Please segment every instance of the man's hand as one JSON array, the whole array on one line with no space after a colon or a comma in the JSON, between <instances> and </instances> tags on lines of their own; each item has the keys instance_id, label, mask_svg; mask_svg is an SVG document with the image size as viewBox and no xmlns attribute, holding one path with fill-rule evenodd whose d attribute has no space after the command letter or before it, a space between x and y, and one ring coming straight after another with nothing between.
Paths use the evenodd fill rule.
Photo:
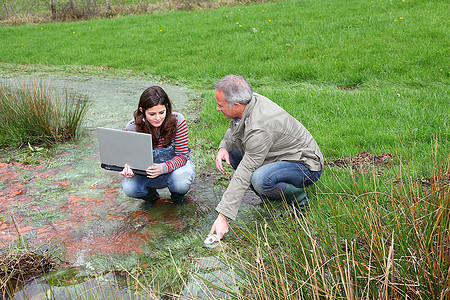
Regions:
<instances>
[{"instance_id":1,"label":"man's hand","mask_svg":"<svg viewBox=\"0 0 450 300\"><path fill-rule=\"evenodd\" d=\"M220 173L225 174L225 172L223 167L222 162L223 161L225 160L228 165L230 165L230 160L228 151L224 148L220 148L216 157L215 163L216 161L216 167Z\"/></svg>"},{"instance_id":2,"label":"man's hand","mask_svg":"<svg viewBox=\"0 0 450 300\"><path fill-rule=\"evenodd\" d=\"M228 227L228 223L226 217L220 214L219 214L210 231L209 235L213 235L216 231L216 236L220 239L222 239L224 235L228 232L229 228Z\"/></svg>"},{"instance_id":3,"label":"man's hand","mask_svg":"<svg viewBox=\"0 0 450 300\"><path fill-rule=\"evenodd\" d=\"M162 164L153 164L152 166L148 167L146 171L147 175L147 177L151 178L155 178L162 174L163 172L163 168Z\"/></svg>"},{"instance_id":4,"label":"man's hand","mask_svg":"<svg viewBox=\"0 0 450 300\"><path fill-rule=\"evenodd\" d=\"M128 164L125 164L125 165L124 169L119 173L126 178L130 178L134 176L134 174L131 168Z\"/></svg>"}]
</instances>

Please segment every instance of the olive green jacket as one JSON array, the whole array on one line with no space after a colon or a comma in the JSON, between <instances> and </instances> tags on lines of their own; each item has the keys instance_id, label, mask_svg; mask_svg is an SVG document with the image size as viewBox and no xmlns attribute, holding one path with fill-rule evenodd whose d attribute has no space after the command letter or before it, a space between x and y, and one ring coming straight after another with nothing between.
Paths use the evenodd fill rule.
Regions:
<instances>
[{"instance_id":1,"label":"olive green jacket","mask_svg":"<svg viewBox=\"0 0 450 300\"><path fill-rule=\"evenodd\" d=\"M266 164L281 161L294 161L302 163L311 171L321 171L324 164L324 158L316 142L310 133L302 124L274 102L261 95L254 93L252 100L246 106L241 119L234 119L230 121L230 125L219 147L231 152L236 147L243 154L243 158L236 170L216 209L221 214L231 219L236 218L244 194L250 185L253 172L258 168Z\"/></svg>"}]
</instances>

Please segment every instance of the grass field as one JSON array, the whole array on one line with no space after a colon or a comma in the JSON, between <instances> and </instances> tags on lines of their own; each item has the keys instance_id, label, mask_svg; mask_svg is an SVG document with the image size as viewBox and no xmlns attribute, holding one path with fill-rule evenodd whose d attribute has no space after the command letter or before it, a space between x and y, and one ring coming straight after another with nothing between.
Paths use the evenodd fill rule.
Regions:
<instances>
[{"instance_id":1,"label":"grass field","mask_svg":"<svg viewBox=\"0 0 450 300\"><path fill-rule=\"evenodd\" d=\"M258 92L274 99L305 124L317 139L327 157L349 155L362 150L377 152L411 150L411 154L420 157L429 152L429 142L435 137L448 146L448 128L447 113L450 109L448 100L449 52L448 24L444 13L449 5L444 1L353 1L345 5L328 1L289 1L200 11L175 12L68 23L57 23L0 28L1 39L0 50L1 61L8 63L51 65L88 65L103 66L117 70L132 70L136 73L161 75L190 87L211 90L212 83L228 73L240 74L248 78ZM202 117L206 124L227 122L213 111L214 107L205 103L208 108ZM221 136L214 133L212 139L216 145ZM205 94L206 101L213 101L213 94Z\"/></svg>"},{"instance_id":2,"label":"grass field","mask_svg":"<svg viewBox=\"0 0 450 300\"><path fill-rule=\"evenodd\" d=\"M445 83L449 76L446 62L448 58L448 24L445 19L444 12L448 6L445 1L410 2L396 1L354 1L346 6L327 1L290 1L204 11L177 12L72 23L64 23L2 28L2 44L0 49L3 62L34 63L55 65L68 64L89 64L161 74L179 80L208 84L225 74L235 72L254 79L260 84L273 80L287 82L320 82L344 86L377 85L388 81L414 87L433 84Z\"/></svg>"},{"instance_id":3,"label":"grass field","mask_svg":"<svg viewBox=\"0 0 450 300\"><path fill-rule=\"evenodd\" d=\"M128 74L132 76L165 78L198 91L202 110L198 116L200 122L190 122L191 146L200 166L212 165L214 151L203 150L217 147L227 126L227 121L215 109L213 82L230 73L243 75L252 83L255 91L274 100L302 122L314 136L328 161L366 151L376 154L393 153L395 158L390 166L370 171L327 167L317 188L318 205L312 214L313 223L294 222L297 230L309 236L298 243L298 251L284 257L303 257L305 251L311 250L315 259L299 262L298 270L311 272L309 276L298 281L299 285L286 288L308 287L319 292L311 296L338 297L387 296L404 298L415 294L425 298L448 295L448 256L448 190L450 112L449 81L449 23L446 16L449 9L448 1L379 0L367 1L296 0L196 11L182 11L77 22L0 27L0 71L4 73L42 69L77 73L80 65L105 66L96 75ZM315 278L329 263L334 270L343 274L334 278ZM266 278L264 273L254 282L298 282L291 277L279 278ZM430 187L420 186L420 178L431 179ZM316 246L313 236L319 236L326 245ZM255 240L255 245L265 249L268 258L274 258L269 250ZM282 234L286 228L278 224L273 231ZM289 261L271 261L275 264L289 265ZM432 262L432 258L440 262L436 266ZM351 262L354 268L344 267Z\"/></svg>"}]
</instances>

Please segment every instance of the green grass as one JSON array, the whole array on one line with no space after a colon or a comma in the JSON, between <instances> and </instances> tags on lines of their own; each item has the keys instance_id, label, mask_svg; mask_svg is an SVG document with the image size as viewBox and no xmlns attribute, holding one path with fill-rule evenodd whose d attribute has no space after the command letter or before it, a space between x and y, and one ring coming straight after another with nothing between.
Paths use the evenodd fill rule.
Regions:
<instances>
[{"instance_id":1,"label":"green grass","mask_svg":"<svg viewBox=\"0 0 450 300\"><path fill-rule=\"evenodd\" d=\"M378 155L389 152L393 153L402 160L410 162L415 161L412 165L418 173L425 176L432 171L431 157L431 143L434 139L439 141L438 147L440 155L445 155L449 147L449 129L448 112L450 108L447 86L438 85L432 88L391 87L387 88L367 87L360 90L349 91L341 89L329 84L320 84L316 85L299 83L297 84L280 84L276 86L262 86L258 88L257 92L273 99L304 124L311 132L320 146L327 160L348 156L355 156L361 151L367 151ZM200 119L204 122L190 125L192 135L201 140L201 145L209 144L216 148L229 124L221 114L215 111L215 104L213 91L203 95L206 99Z\"/></svg>"},{"instance_id":2,"label":"green grass","mask_svg":"<svg viewBox=\"0 0 450 300\"><path fill-rule=\"evenodd\" d=\"M449 5L444 1L355 1L345 4L328 1L290 1L215 9L203 11L174 12L67 23L57 23L0 28L0 55L2 62L21 64L106 66L117 72L121 70L132 70L134 74L155 74L191 87L206 89L204 103L206 108L200 118L212 131L198 130L217 146L227 122L215 112L212 83L228 73L242 74L249 79L256 91L273 99L299 119L311 131L328 158L355 154L361 150L379 153L402 149L424 164L428 157L428 145L432 139L438 139L444 147L448 147L449 124L445 113L450 111L448 87L449 69L449 50L448 25L444 13Z\"/></svg>"},{"instance_id":3,"label":"green grass","mask_svg":"<svg viewBox=\"0 0 450 300\"><path fill-rule=\"evenodd\" d=\"M394 82L408 86L418 86L434 84L445 84L448 80L448 24L443 13L448 6L445 1L418 2L403 1L354 1L346 5L329 1L290 1L201 11L176 12L71 23L63 23L1 28L2 41L0 51L3 62L28 63L49 65L74 64L81 65L86 64L123 69L131 69L151 74L161 74L174 79L193 82L204 87L224 74L237 73L246 76L255 84L298 81L321 82L344 86L383 85L387 82Z\"/></svg>"},{"instance_id":4,"label":"green grass","mask_svg":"<svg viewBox=\"0 0 450 300\"><path fill-rule=\"evenodd\" d=\"M240 292L233 291L234 286L229 286L229 292L237 299L423 299L448 299L449 258L448 253L450 217L448 212L450 191L448 185L450 156L444 161L437 161L434 176L425 184L414 177L400 165L393 168L399 177L408 179L399 182L380 177L378 168L366 170L330 170L326 180L319 183L316 188L318 197L307 216L303 218L287 213L282 217L277 216L269 204L269 218L255 225L232 226L240 243L235 248L225 249L220 256L233 266Z\"/></svg>"}]
</instances>

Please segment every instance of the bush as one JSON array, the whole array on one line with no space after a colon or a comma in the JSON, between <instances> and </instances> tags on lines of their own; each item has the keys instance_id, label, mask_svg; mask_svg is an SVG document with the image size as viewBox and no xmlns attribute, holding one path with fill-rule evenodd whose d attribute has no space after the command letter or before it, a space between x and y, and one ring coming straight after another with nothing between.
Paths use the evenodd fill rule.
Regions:
<instances>
[{"instance_id":1,"label":"bush","mask_svg":"<svg viewBox=\"0 0 450 300\"><path fill-rule=\"evenodd\" d=\"M21 146L25 144L42 145L50 145L54 143L68 140L76 137L89 107L89 102L85 97L76 93L70 93L66 91L62 94L53 93L41 83L31 82L33 83L22 83L10 85L5 84L0 84L0 110L2 117L0 120L0 146Z\"/></svg>"}]
</instances>

